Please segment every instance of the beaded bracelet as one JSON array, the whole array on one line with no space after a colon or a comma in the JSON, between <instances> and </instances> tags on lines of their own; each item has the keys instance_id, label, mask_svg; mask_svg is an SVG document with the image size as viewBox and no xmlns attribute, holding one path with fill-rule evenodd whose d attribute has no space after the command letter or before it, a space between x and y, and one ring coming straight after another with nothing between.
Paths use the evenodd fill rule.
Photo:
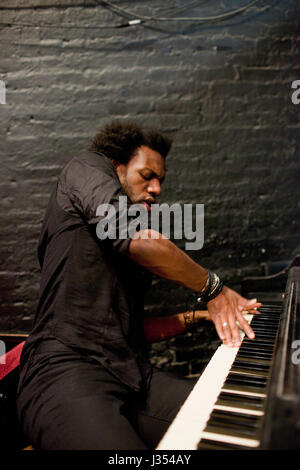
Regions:
<instances>
[{"instance_id":1,"label":"beaded bracelet","mask_svg":"<svg viewBox=\"0 0 300 470\"><path fill-rule=\"evenodd\" d=\"M191 329L194 325L195 317L195 310L191 311L187 311L183 313L185 325L187 329Z\"/></svg>"}]
</instances>

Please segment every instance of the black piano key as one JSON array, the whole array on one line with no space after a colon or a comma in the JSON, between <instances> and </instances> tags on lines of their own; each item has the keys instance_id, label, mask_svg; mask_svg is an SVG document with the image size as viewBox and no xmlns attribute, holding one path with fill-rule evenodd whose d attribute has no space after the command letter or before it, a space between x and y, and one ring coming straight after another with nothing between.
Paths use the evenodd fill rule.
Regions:
<instances>
[{"instance_id":1,"label":"black piano key","mask_svg":"<svg viewBox=\"0 0 300 470\"><path fill-rule=\"evenodd\" d=\"M260 310L260 313L256 315L255 313L253 316L253 320L256 319L267 318L272 320L278 318L280 318L281 313L280 312L275 314L269 314L269 312Z\"/></svg>"},{"instance_id":2,"label":"black piano key","mask_svg":"<svg viewBox=\"0 0 300 470\"><path fill-rule=\"evenodd\" d=\"M259 308L259 312L265 313L276 314L280 314L282 311L282 305L278 306L265 305L264 307L263 305Z\"/></svg>"},{"instance_id":3,"label":"black piano key","mask_svg":"<svg viewBox=\"0 0 300 470\"><path fill-rule=\"evenodd\" d=\"M256 352L259 356L260 352L261 354L265 354L267 356L272 356L274 352L274 347L269 347L267 348L264 346L257 345L253 346L246 343L242 343L241 347L239 349L239 353L242 352L248 353L253 356L255 357Z\"/></svg>"},{"instance_id":4,"label":"black piano key","mask_svg":"<svg viewBox=\"0 0 300 470\"><path fill-rule=\"evenodd\" d=\"M251 322L251 327L258 328L263 327L261 328L265 328L269 330L273 330L277 331L278 329L278 325L273 322L267 323L269 322L264 321L262 322Z\"/></svg>"},{"instance_id":5,"label":"black piano key","mask_svg":"<svg viewBox=\"0 0 300 470\"><path fill-rule=\"evenodd\" d=\"M278 328L277 326L257 325L251 323L251 328L255 331L264 331L275 334L278 332Z\"/></svg>"},{"instance_id":6,"label":"black piano key","mask_svg":"<svg viewBox=\"0 0 300 470\"><path fill-rule=\"evenodd\" d=\"M259 360L269 362L273 361L272 360L272 355L268 355L268 353L264 353L263 351L259 350L252 350L242 349L244 350L240 350L238 354L239 359L242 359L247 360L247 359L251 360L251 359L259 361Z\"/></svg>"},{"instance_id":7,"label":"black piano key","mask_svg":"<svg viewBox=\"0 0 300 470\"><path fill-rule=\"evenodd\" d=\"M270 325L278 325L280 321L280 315L277 319L277 317L271 317L263 315L262 315L258 317L253 317L251 323L257 324L262 323L262 324L264 323Z\"/></svg>"},{"instance_id":8,"label":"black piano key","mask_svg":"<svg viewBox=\"0 0 300 470\"><path fill-rule=\"evenodd\" d=\"M255 335L256 338L260 337L264 337L269 339L268 340L271 338L274 342L277 334L277 330L271 331L273 330L268 330L261 328L253 328Z\"/></svg>"},{"instance_id":9,"label":"black piano key","mask_svg":"<svg viewBox=\"0 0 300 470\"><path fill-rule=\"evenodd\" d=\"M276 337L276 331L275 333L270 331L258 328L257 327L255 331L254 329L255 335L255 340L260 340L270 342L274 342Z\"/></svg>"},{"instance_id":10,"label":"black piano key","mask_svg":"<svg viewBox=\"0 0 300 470\"><path fill-rule=\"evenodd\" d=\"M261 313L252 317L252 321L255 320L259 320L257 321L263 320L275 322L277 322L280 320L281 314L279 313L274 314L274 311L272 315L268 312L261 312Z\"/></svg>"},{"instance_id":11,"label":"black piano key","mask_svg":"<svg viewBox=\"0 0 300 470\"><path fill-rule=\"evenodd\" d=\"M266 366L270 366L272 362L272 357L258 355L257 353L249 352L246 353L240 352L236 359L237 360L241 362L246 363L252 362L256 364L263 364Z\"/></svg>"},{"instance_id":12,"label":"black piano key","mask_svg":"<svg viewBox=\"0 0 300 470\"><path fill-rule=\"evenodd\" d=\"M262 347L267 349L271 349L273 350L274 345L275 344L267 340L264 340L260 338L256 338L251 340L247 338L245 338L242 344L248 345L252 345L254 347L259 346L257 347Z\"/></svg>"},{"instance_id":13,"label":"black piano key","mask_svg":"<svg viewBox=\"0 0 300 470\"><path fill-rule=\"evenodd\" d=\"M278 322L280 319L281 315L276 313L276 314L265 313L261 312L261 313L252 317L252 321L262 321L264 320L274 322Z\"/></svg>"},{"instance_id":14,"label":"black piano key","mask_svg":"<svg viewBox=\"0 0 300 470\"><path fill-rule=\"evenodd\" d=\"M263 341L256 338L252 340L249 339L245 337L244 338L242 342L241 347L256 350L254 349L259 349L268 352L272 352L273 354L274 344L271 344L270 341L268 342Z\"/></svg>"},{"instance_id":15,"label":"black piano key","mask_svg":"<svg viewBox=\"0 0 300 470\"><path fill-rule=\"evenodd\" d=\"M268 339L268 340L270 339L274 341L275 337L276 339L276 333L278 332L273 332L268 330L256 328L255 330L254 328L255 337L258 338L262 337Z\"/></svg>"},{"instance_id":16,"label":"black piano key","mask_svg":"<svg viewBox=\"0 0 300 470\"><path fill-rule=\"evenodd\" d=\"M253 428L257 427L258 423L260 420L260 416L255 416L246 412L239 412L222 410L214 409L211 415L211 421L218 423L223 423L233 425L238 427L244 424L244 425L248 427Z\"/></svg>"},{"instance_id":17,"label":"black piano key","mask_svg":"<svg viewBox=\"0 0 300 470\"><path fill-rule=\"evenodd\" d=\"M266 328L271 328L278 329L278 324L277 320L275 323L274 321L270 322L266 321L267 320L263 320L259 322L257 321L251 322L251 324L256 326L257 327L262 326Z\"/></svg>"},{"instance_id":18,"label":"black piano key","mask_svg":"<svg viewBox=\"0 0 300 470\"><path fill-rule=\"evenodd\" d=\"M258 321L256 322L263 321L270 323L277 324L280 322L281 315L279 314L273 315L260 313L262 314L255 316L252 317L252 321Z\"/></svg>"},{"instance_id":19,"label":"black piano key","mask_svg":"<svg viewBox=\"0 0 300 470\"><path fill-rule=\"evenodd\" d=\"M267 347L268 346L272 348L274 347L274 345L276 337L266 336L261 336L260 334L256 334L254 340L250 340L250 341L254 341L261 345L263 344ZM245 341L247 345L248 344L248 340L246 339Z\"/></svg>"},{"instance_id":20,"label":"black piano key","mask_svg":"<svg viewBox=\"0 0 300 470\"><path fill-rule=\"evenodd\" d=\"M277 324L281 321L280 320L281 315L279 314L273 315L275 314L264 313L259 314L261 315L254 316L252 317L252 321L262 322L266 322L270 324L270 323Z\"/></svg>"},{"instance_id":21,"label":"black piano key","mask_svg":"<svg viewBox=\"0 0 300 470\"><path fill-rule=\"evenodd\" d=\"M266 311L279 312L279 314L282 310L282 303L277 304L279 305L271 304L263 304L259 309L259 311Z\"/></svg>"},{"instance_id":22,"label":"black piano key","mask_svg":"<svg viewBox=\"0 0 300 470\"><path fill-rule=\"evenodd\" d=\"M266 377L258 375L250 374L242 374L238 372L234 373L230 373L230 377L229 375L223 387L224 388L225 388L230 385L234 385L242 387L250 391L253 388L260 390L264 389L266 385Z\"/></svg>"},{"instance_id":23,"label":"black piano key","mask_svg":"<svg viewBox=\"0 0 300 470\"><path fill-rule=\"evenodd\" d=\"M259 310L257 311L261 312L257 314L257 316L262 315L274 316L279 316L281 314L282 308L278 309L270 307L268 307L263 308L259 308Z\"/></svg>"},{"instance_id":24,"label":"black piano key","mask_svg":"<svg viewBox=\"0 0 300 470\"><path fill-rule=\"evenodd\" d=\"M265 353L261 351L243 350L239 350L239 352L236 357L242 359L246 360L249 359L254 359L258 361L265 361L266 363L270 363L272 358L272 354Z\"/></svg>"},{"instance_id":25,"label":"black piano key","mask_svg":"<svg viewBox=\"0 0 300 470\"><path fill-rule=\"evenodd\" d=\"M262 317L270 318L275 319L281 316L280 312L268 310L261 310L260 308L259 313L253 315L253 319L256 318L258 319Z\"/></svg>"},{"instance_id":26,"label":"black piano key","mask_svg":"<svg viewBox=\"0 0 300 470\"><path fill-rule=\"evenodd\" d=\"M251 328L255 331L253 332L259 332L263 333L264 332L268 334L273 334L271 335L276 336L277 332L278 332L278 328L276 327L277 328L262 326L255 326L251 324Z\"/></svg>"},{"instance_id":27,"label":"black piano key","mask_svg":"<svg viewBox=\"0 0 300 470\"><path fill-rule=\"evenodd\" d=\"M266 316L260 315L262 316L256 317L255 317L252 319L251 324L260 324L273 325L278 326L279 322L279 317L278 319L270 318Z\"/></svg>"},{"instance_id":28,"label":"black piano key","mask_svg":"<svg viewBox=\"0 0 300 470\"><path fill-rule=\"evenodd\" d=\"M234 362L233 366L236 368L236 367L247 368L245 369L255 370L268 371L270 367L270 364L266 364L260 363L254 361L248 360L250 361L244 361L237 359Z\"/></svg>"},{"instance_id":29,"label":"black piano key","mask_svg":"<svg viewBox=\"0 0 300 470\"><path fill-rule=\"evenodd\" d=\"M240 351L251 351L256 352L254 351L260 352L264 352L267 354L273 354L274 345L267 344L269 345L266 346L265 344L261 345L260 343L256 342L252 343L245 340L244 340L239 350Z\"/></svg>"},{"instance_id":30,"label":"black piano key","mask_svg":"<svg viewBox=\"0 0 300 470\"><path fill-rule=\"evenodd\" d=\"M251 351L239 350L239 351L236 356L236 360L241 360L239 361L247 362L250 360L256 362L254 363L270 364L272 359L272 354L267 354L256 352Z\"/></svg>"},{"instance_id":31,"label":"black piano key","mask_svg":"<svg viewBox=\"0 0 300 470\"><path fill-rule=\"evenodd\" d=\"M266 341L270 341L268 337L269 335L270 337L269 333L272 333L274 337L273 340L273 342L276 335L276 332L267 329L265 332L265 329L257 327L256 328L252 328L252 325L250 325L253 330L254 330L255 336L254 340L251 341L258 341L259 337L258 339L259 336L264 336L264 331L266 334ZM245 336L245 340L249 340L248 336ZM264 342L264 338L260 338L263 340Z\"/></svg>"},{"instance_id":32,"label":"black piano key","mask_svg":"<svg viewBox=\"0 0 300 470\"><path fill-rule=\"evenodd\" d=\"M278 328L272 328L264 326L257 326L251 325L251 327L256 334L260 334L261 335L265 334L268 336L273 335L271 336L275 337L278 331Z\"/></svg>"},{"instance_id":33,"label":"black piano key","mask_svg":"<svg viewBox=\"0 0 300 470\"><path fill-rule=\"evenodd\" d=\"M230 389L232 388L238 391L238 390L252 392L252 391L257 392L264 392L267 382L267 377L256 375L248 374L230 373L227 378L223 386L223 389L229 388Z\"/></svg>"},{"instance_id":34,"label":"black piano key","mask_svg":"<svg viewBox=\"0 0 300 470\"><path fill-rule=\"evenodd\" d=\"M249 395L244 395L230 393L223 391L220 394L216 403L216 405L220 405L255 410L263 411L265 404L265 399L261 397L257 397Z\"/></svg>"},{"instance_id":35,"label":"black piano key","mask_svg":"<svg viewBox=\"0 0 300 470\"><path fill-rule=\"evenodd\" d=\"M262 344L256 340L248 341L245 339L244 339L239 349L240 350L245 350L258 351L265 352L268 354L273 354L274 345L269 343L265 344L266 343Z\"/></svg>"},{"instance_id":36,"label":"black piano key","mask_svg":"<svg viewBox=\"0 0 300 470\"><path fill-rule=\"evenodd\" d=\"M230 435L240 437L250 437L254 438L258 434L261 417L250 415L246 413L240 413L230 412L218 410L214 410L211 415L210 419L205 429L205 432L212 432L222 434Z\"/></svg>"},{"instance_id":37,"label":"black piano key","mask_svg":"<svg viewBox=\"0 0 300 470\"><path fill-rule=\"evenodd\" d=\"M252 324L252 321L250 325L253 330L265 330L273 333L278 331L278 326L276 325L268 325L264 323L265 324Z\"/></svg>"},{"instance_id":38,"label":"black piano key","mask_svg":"<svg viewBox=\"0 0 300 470\"><path fill-rule=\"evenodd\" d=\"M219 442L215 440L204 439L200 439L202 440L198 443L197 448L199 450L246 450L253 449L250 447L241 445L222 442Z\"/></svg>"},{"instance_id":39,"label":"black piano key","mask_svg":"<svg viewBox=\"0 0 300 470\"><path fill-rule=\"evenodd\" d=\"M270 302L262 304L259 310L261 309L265 310L278 311L282 311L282 304L281 302L276 304L274 303L271 304L272 303L268 303Z\"/></svg>"},{"instance_id":40,"label":"black piano key","mask_svg":"<svg viewBox=\"0 0 300 470\"><path fill-rule=\"evenodd\" d=\"M264 324L270 326L278 326L279 322L279 318L277 319L266 317L265 317L258 318L253 318L251 322L251 323L256 324Z\"/></svg>"}]
</instances>

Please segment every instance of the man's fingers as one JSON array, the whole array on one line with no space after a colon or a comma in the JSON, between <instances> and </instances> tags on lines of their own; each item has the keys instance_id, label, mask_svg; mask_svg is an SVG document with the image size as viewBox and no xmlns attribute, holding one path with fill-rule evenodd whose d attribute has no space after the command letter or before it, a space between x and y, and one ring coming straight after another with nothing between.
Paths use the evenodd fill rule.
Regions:
<instances>
[{"instance_id":1,"label":"man's fingers","mask_svg":"<svg viewBox=\"0 0 300 470\"><path fill-rule=\"evenodd\" d=\"M255 308L253 309L249 309L247 310L242 312L242 313L255 314L260 314L261 312Z\"/></svg>"},{"instance_id":2,"label":"man's fingers","mask_svg":"<svg viewBox=\"0 0 300 470\"><path fill-rule=\"evenodd\" d=\"M252 308L243 309L239 312L243 314L243 315L248 314L258 314L256 313L260 314L261 313L259 309L257 308L259 307L254 307Z\"/></svg>"},{"instance_id":3,"label":"man's fingers","mask_svg":"<svg viewBox=\"0 0 300 470\"><path fill-rule=\"evenodd\" d=\"M223 343L230 347L240 346L241 342L240 335L240 331L234 319L230 317L230 319L224 316L223 316L215 320L215 326L219 337Z\"/></svg>"},{"instance_id":4,"label":"man's fingers","mask_svg":"<svg viewBox=\"0 0 300 470\"><path fill-rule=\"evenodd\" d=\"M223 315L218 317L217 317L214 322L219 337L224 343L229 345L231 341L231 336L229 324L227 318Z\"/></svg>"},{"instance_id":5,"label":"man's fingers","mask_svg":"<svg viewBox=\"0 0 300 470\"><path fill-rule=\"evenodd\" d=\"M237 325L236 320L236 318L232 316L230 316L230 324L232 339L233 346L240 346L241 344L241 339L240 330Z\"/></svg>"},{"instance_id":6,"label":"man's fingers","mask_svg":"<svg viewBox=\"0 0 300 470\"><path fill-rule=\"evenodd\" d=\"M248 310L261 307L262 305L262 303L257 301L257 299L253 299L249 301L240 302L238 306L238 308L240 311L244 310Z\"/></svg>"},{"instance_id":7,"label":"man's fingers","mask_svg":"<svg viewBox=\"0 0 300 470\"><path fill-rule=\"evenodd\" d=\"M232 335L231 327L228 321L224 321L222 324L223 332L225 337L223 341L226 345L231 346L233 346Z\"/></svg>"},{"instance_id":8,"label":"man's fingers","mask_svg":"<svg viewBox=\"0 0 300 470\"><path fill-rule=\"evenodd\" d=\"M238 317L238 321L240 325L240 326L244 331L247 336L251 339L254 339L255 337L254 331L253 330L246 319L244 317L242 314L239 314Z\"/></svg>"},{"instance_id":9,"label":"man's fingers","mask_svg":"<svg viewBox=\"0 0 300 470\"><path fill-rule=\"evenodd\" d=\"M262 304L261 302L254 302L255 299L252 300L254 301L249 304L251 305L247 304L243 303L244 304L239 304L238 308L241 313L244 314L260 314L259 308L263 305Z\"/></svg>"}]
</instances>

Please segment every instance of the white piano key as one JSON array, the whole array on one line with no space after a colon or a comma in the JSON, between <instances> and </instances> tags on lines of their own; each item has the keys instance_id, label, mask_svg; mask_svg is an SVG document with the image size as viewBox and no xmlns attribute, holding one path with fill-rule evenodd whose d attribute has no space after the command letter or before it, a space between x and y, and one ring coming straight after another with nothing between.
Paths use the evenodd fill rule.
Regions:
<instances>
[{"instance_id":1,"label":"white piano key","mask_svg":"<svg viewBox=\"0 0 300 470\"><path fill-rule=\"evenodd\" d=\"M267 376L267 372L265 371L254 371L250 369L248 370L250 371L246 370L248 371L231 370L230 372L231 374L240 375L253 376L253 378L257 377L258 376Z\"/></svg>"},{"instance_id":2,"label":"white piano key","mask_svg":"<svg viewBox=\"0 0 300 470\"><path fill-rule=\"evenodd\" d=\"M253 439L245 438L234 436L224 434L212 433L208 432L204 432L203 431L202 436L203 439L212 440L219 442L227 443L232 444L254 448L258 447L260 443L260 441Z\"/></svg>"},{"instance_id":3,"label":"white piano key","mask_svg":"<svg viewBox=\"0 0 300 470\"><path fill-rule=\"evenodd\" d=\"M256 410L248 408L241 408L232 406L222 405L215 405L213 409L215 410L219 410L224 411L238 413L243 413L254 416L263 416L264 414L264 412L260 410Z\"/></svg>"},{"instance_id":4,"label":"white piano key","mask_svg":"<svg viewBox=\"0 0 300 470\"><path fill-rule=\"evenodd\" d=\"M255 397L264 398L267 396L265 393L254 392L237 390L235 389L228 389L230 388L223 389L222 387L221 392L223 392L240 395L247 395Z\"/></svg>"}]
</instances>

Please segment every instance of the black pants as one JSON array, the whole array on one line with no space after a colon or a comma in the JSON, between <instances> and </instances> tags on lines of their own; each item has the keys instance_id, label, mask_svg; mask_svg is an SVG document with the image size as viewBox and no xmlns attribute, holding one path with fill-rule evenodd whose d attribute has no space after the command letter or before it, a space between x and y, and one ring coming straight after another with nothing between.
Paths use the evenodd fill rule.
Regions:
<instances>
[{"instance_id":1,"label":"black pants","mask_svg":"<svg viewBox=\"0 0 300 470\"><path fill-rule=\"evenodd\" d=\"M141 450L154 449L164 434L194 385L194 381L176 377L171 374L154 369L149 391L146 396L133 391L123 384L97 362L70 349L54 341L53 352L42 348L34 354L26 371L26 363L22 372L17 401L18 413L25 434L35 449L52 450Z\"/></svg>"}]
</instances>

